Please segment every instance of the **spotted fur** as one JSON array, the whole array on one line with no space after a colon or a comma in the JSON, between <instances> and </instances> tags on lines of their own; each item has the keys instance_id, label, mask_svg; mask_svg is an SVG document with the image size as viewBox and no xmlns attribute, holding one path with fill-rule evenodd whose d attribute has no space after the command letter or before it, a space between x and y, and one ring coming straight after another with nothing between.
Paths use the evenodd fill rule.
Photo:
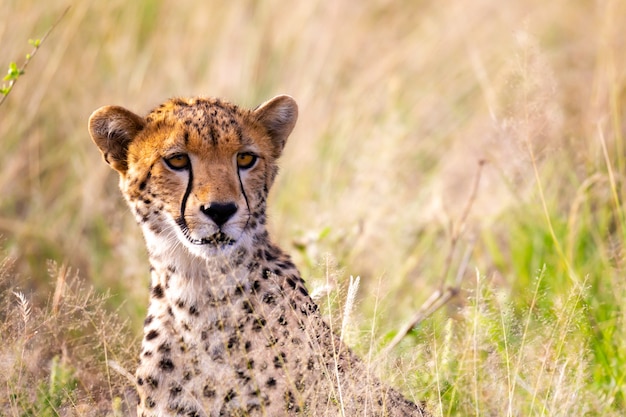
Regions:
<instances>
[{"instance_id":1,"label":"spotted fur","mask_svg":"<svg viewBox=\"0 0 626 417\"><path fill-rule=\"evenodd\" d=\"M121 107L109 106L96 110L89 120L89 132L106 160L120 175L120 188L143 231L150 256L151 272L150 300L136 379L139 399L138 416L333 416L376 415L402 416L423 415L425 411L378 381L349 349L339 341L324 321L290 258L271 242L266 229L266 199L277 172L276 162L297 119L297 105L289 96L279 96L250 111L217 99L207 98L171 99L143 118Z\"/></svg>"}]
</instances>

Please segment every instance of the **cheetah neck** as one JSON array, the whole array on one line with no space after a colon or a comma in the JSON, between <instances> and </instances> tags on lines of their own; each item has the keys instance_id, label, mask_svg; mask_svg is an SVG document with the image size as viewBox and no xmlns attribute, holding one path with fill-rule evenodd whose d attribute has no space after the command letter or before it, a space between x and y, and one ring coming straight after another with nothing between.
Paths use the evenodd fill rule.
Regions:
<instances>
[{"instance_id":1,"label":"cheetah neck","mask_svg":"<svg viewBox=\"0 0 626 417\"><path fill-rule=\"evenodd\" d=\"M282 302L288 303L295 299L300 300L308 305L313 305L298 271L287 255L271 242L265 230L258 230L250 239L254 245L254 251L243 245L212 257L202 257L194 255L178 242L173 243L171 236L153 234L149 229L144 231L148 248L151 267L151 286L150 305L160 311L149 312L156 316L162 315L164 309L183 310L190 310L192 321L196 311L208 312L228 309L240 299L262 290L280 294Z\"/></svg>"},{"instance_id":2,"label":"cheetah neck","mask_svg":"<svg viewBox=\"0 0 626 417\"><path fill-rule=\"evenodd\" d=\"M183 245L176 245L165 250L150 250L150 261L152 274L151 281L152 288L161 288L168 304L177 304L193 305L202 304L202 301L214 297L221 298L234 296L238 292L250 290L250 273L254 263L252 254L246 249L241 247L224 254L220 254L210 258L203 258L190 253Z\"/></svg>"}]
</instances>

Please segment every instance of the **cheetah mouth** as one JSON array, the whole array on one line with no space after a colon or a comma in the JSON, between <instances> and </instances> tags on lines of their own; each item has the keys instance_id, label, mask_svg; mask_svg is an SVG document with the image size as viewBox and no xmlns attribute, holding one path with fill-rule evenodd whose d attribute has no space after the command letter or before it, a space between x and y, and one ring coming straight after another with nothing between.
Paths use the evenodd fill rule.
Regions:
<instances>
[{"instance_id":1,"label":"cheetah mouth","mask_svg":"<svg viewBox=\"0 0 626 417\"><path fill-rule=\"evenodd\" d=\"M192 238L188 233L184 233L189 242L195 245L210 245L218 247L224 247L233 245L236 241L221 231L220 231L208 237L199 239Z\"/></svg>"},{"instance_id":2,"label":"cheetah mouth","mask_svg":"<svg viewBox=\"0 0 626 417\"><path fill-rule=\"evenodd\" d=\"M178 221L179 226L182 232L185 237L191 244L196 245L210 245L218 247L223 247L230 246L236 243L236 240L226 234L220 230L217 232L207 237L203 238L194 238L191 234L186 222L182 221Z\"/></svg>"}]
</instances>

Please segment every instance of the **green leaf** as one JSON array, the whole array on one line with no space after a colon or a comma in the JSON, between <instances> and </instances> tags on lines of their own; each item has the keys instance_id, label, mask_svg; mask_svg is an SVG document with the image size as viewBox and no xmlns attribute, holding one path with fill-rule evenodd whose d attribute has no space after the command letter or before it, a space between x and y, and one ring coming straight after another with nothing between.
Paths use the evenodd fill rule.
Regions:
<instances>
[{"instance_id":1,"label":"green leaf","mask_svg":"<svg viewBox=\"0 0 626 417\"><path fill-rule=\"evenodd\" d=\"M16 63L14 62L9 63L9 68L7 74L4 78L3 80L8 81L13 80L17 80L19 77L23 72L18 68Z\"/></svg>"}]
</instances>

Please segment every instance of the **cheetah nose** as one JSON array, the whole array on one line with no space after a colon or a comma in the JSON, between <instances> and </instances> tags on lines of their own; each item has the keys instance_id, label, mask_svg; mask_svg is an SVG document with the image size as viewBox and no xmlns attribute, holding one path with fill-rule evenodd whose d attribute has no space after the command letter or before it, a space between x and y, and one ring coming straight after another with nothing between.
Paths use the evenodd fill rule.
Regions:
<instances>
[{"instance_id":1,"label":"cheetah nose","mask_svg":"<svg viewBox=\"0 0 626 417\"><path fill-rule=\"evenodd\" d=\"M201 205L200 210L212 220L216 223L217 226L221 226L227 222L235 213L238 209L236 204L231 202L227 203L221 203L213 202L207 206Z\"/></svg>"}]
</instances>

